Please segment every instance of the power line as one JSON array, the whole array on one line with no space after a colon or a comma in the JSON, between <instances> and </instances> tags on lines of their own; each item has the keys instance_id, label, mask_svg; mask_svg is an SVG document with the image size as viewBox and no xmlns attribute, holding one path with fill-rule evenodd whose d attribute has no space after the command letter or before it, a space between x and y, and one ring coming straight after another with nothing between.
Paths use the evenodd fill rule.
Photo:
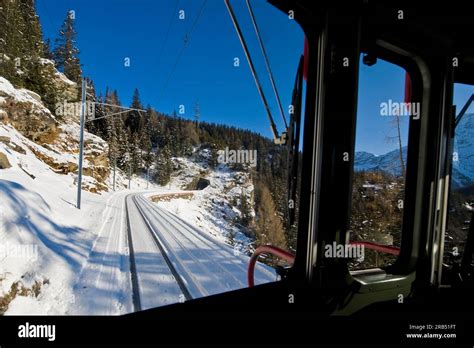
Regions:
<instances>
[{"instance_id":1,"label":"power line","mask_svg":"<svg viewBox=\"0 0 474 348\"><path fill-rule=\"evenodd\" d=\"M102 103L94 102L95 105L102 105L121 108L123 109L134 110L146 111L147 110L141 109L140 109L128 107L112 104L106 103Z\"/></svg>"},{"instance_id":2,"label":"power line","mask_svg":"<svg viewBox=\"0 0 474 348\"><path fill-rule=\"evenodd\" d=\"M280 113L286 129L288 126L279 95L278 91L275 84L272 71L270 65L269 59L264 45L261 36L259 28L257 24L253 10L249 0L246 0L247 5L258 40L265 62L266 67L270 78L271 83L279 108Z\"/></svg>"},{"instance_id":3,"label":"power line","mask_svg":"<svg viewBox=\"0 0 474 348\"><path fill-rule=\"evenodd\" d=\"M204 0L194 21L193 24L188 32L185 36L185 39L176 59L174 64L161 90L160 97L164 94L164 92L174 73L183 53L185 49L189 44L191 36L196 27L198 22L202 15L204 11L205 6L208 0Z\"/></svg>"},{"instance_id":4,"label":"power line","mask_svg":"<svg viewBox=\"0 0 474 348\"><path fill-rule=\"evenodd\" d=\"M190 37L196 26L204 10L205 6L207 2L207 0L204 0L202 4L198 14L191 28L188 33L188 37Z\"/></svg>"},{"instance_id":5,"label":"power line","mask_svg":"<svg viewBox=\"0 0 474 348\"><path fill-rule=\"evenodd\" d=\"M259 94L263 104L266 111L272 133L274 138L274 142L278 144L283 143L285 141L284 137L279 137L279 133L275 124L266 98L260 83L258 76L243 35L233 10L229 0L224 0L225 4L227 8L238 37L246 57L253 77Z\"/></svg>"},{"instance_id":6,"label":"power line","mask_svg":"<svg viewBox=\"0 0 474 348\"><path fill-rule=\"evenodd\" d=\"M158 63L161 59L161 58L163 51L168 39L171 29L173 22L174 16L179 5L179 0L176 0L175 6L171 15L171 17L168 26L163 43L159 52L158 59Z\"/></svg>"}]
</instances>

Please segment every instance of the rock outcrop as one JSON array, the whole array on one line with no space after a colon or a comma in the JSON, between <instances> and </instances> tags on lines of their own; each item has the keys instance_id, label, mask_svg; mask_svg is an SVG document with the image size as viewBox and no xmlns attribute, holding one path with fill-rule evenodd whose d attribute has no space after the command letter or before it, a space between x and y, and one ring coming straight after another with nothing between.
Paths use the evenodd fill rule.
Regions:
<instances>
[{"instance_id":1,"label":"rock outcrop","mask_svg":"<svg viewBox=\"0 0 474 348\"><path fill-rule=\"evenodd\" d=\"M33 92L25 89L16 89L9 81L0 76L0 108L3 112L0 114L3 122L12 124L19 132L29 139L39 143L46 142L53 142L57 135L57 128L58 124L54 116L41 102L40 96Z\"/></svg>"},{"instance_id":2,"label":"rock outcrop","mask_svg":"<svg viewBox=\"0 0 474 348\"><path fill-rule=\"evenodd\" d=\"M22 135L31 141L26 146L37 158L49 166L55 173L64 175L77 174L78 167L79 141L79 126L76 119L69 117L57 117L43 104L40 95L26 89L16 89L6 78L0 77L0 122L11 125ZM86 178L83 184L85 190L96 192L107 190L106 182L109 175L108 145L104 140L85 131L83 173ZM55 70L57 79L55 81L60 87L63 100L68 102L76 100L78 91L76 84L67 79L63 74ZM10 141L9 137L3 135L0 140L12 150L24 154L25 150L22 146ZM10 165L5 155L1 159L1 167L7 169ZM52 62L45 60L43 64L52 64Z\"/></svg>"},{"instance_id":3,"label":"rock outcrop","mask_svg":"<svg viewBox=\"0 0 474 348\"><path fill-rule=\"evenodd\" d=\"M4 153L0 152L0 169L6 169L11 167L10 161L9 163L7 156Z\"/></svg>"}]
</instances>

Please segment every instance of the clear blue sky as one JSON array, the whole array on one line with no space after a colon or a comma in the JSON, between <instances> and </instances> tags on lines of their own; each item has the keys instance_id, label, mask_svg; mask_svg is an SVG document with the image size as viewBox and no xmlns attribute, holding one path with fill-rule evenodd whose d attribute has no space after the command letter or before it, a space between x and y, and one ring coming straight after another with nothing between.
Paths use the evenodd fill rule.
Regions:
<instances>
[{"instance_id":1,"label":"clear blue sky","mask_svg":"<svg viewBox=\"0 0 474 348\"><path fill-rule=\"evenodd\" d=\"M394 117L386 116L380 116L380 103L387 103L389 99L400 102L404 102L405 76L405 70L397 66L379 59L374 66L368 66L360 63L358 99L357 124L356 139L356 151L366 151L378 155L382 155L398 147L398 142L388 139L397 135L396 127L393 126ZM408 127L408 117L400 117L401 133L403 146L407 144Z\"/></svg>"},{"instance_id":2,"label":"clear blue sky","mask_svg":"<svg viewBox=\"0 0 474 348\"><path fill-rule=\"evenodd\" d=\"M160 112L171 113L181 105L185 105L185 117L193 118L195 102L199 101L202 120L232 125L253 130L270 137L269 125L246 60L223 0L208 0L200 20L189 38L189 42L166 89L162 90L183 44L185 33L189 32L204 0L179 0L178 10L185 10L185 20L179 20L177 12L171 17L177 0L35 0L45 36L53 41L68 11L74 9L76 17L77 41L85 75L92 77L98 91L105 92L106 86L118 90L122 103L129 106L134 88L138 88L144 105L150 104ZM380 155L396 148L397 144L386 139L397 134L391 122L393 118L380 116L380 103L392 100L403 101L405 72L400 68L380 60L372 68L361 64L359 80L359 94L356 150L370 152ZM299 57L303 50L304 35L298 24L263 0L252 0L253 7L270 59L277 86L284 106L290 105L295 73ZM279 130L283 130L283 126L268 78L263 60L244 1L233 0L232 4L243 31ZM468 87L456 85L455 103L463 104L473 90ZM407 144L408 119L402 117L402 141ZM165 43L165 35L172 17L172 25L170 35ZM240 68L233 66L233 57L240 57ZM124 67L124 57L130 57L131 67Z\"/></svg>"},{"instance_id":3,"label":"clear blue sky","mask_svg":"<svg viewBox=\"0 0 474 348\"><path fill-rule=\"evenodd\" d=\"M398 144L393 137L397 135L397 130L393 123L393 117L388 117L380 116L380 104L389 100L396 101L404 101L405 75L405 70L397 66L379 59L377 64L369 67L361 63L359 78L358 117L356 137L356 151L365 151L380 155L384 154L391 150L397 148ZM459 84L455 84L453 102L456 106L458 114L469 98L474 92L474 86ZM400 117L401 133L403 146L407 145L408 129L408 117ZM474 102L467 111L474 112Z\"/></svg>"},{"instance_id":4,"label":"clear blue sky","mask_svg":"<svg viewBox=\"0 0 474 348\"><path fill-rule=\"evenodd\" d=\"M135 87L139 89L142 101L145 105L149 104L159 111L170 113L181 105L185 105L185 117L193 117L195 102L199 101L202 120L229 124L254 130L270 137L269 124L241 46L223 0L208 0L202 16L191 35L190 40L166 89L162 95L164 84L183 44L183 37L191 28L203 0L179 0L179 8L185 11L185 20L180 20L177 12L173 16L172 27L161 56L161 51L176 0L116 0L112 1L84 0L38 0L36 5L45 36L54 40L68 10L74 10L76 15L77 45L81 51L80 56L85 74L93 79L97 90L104 91L107 86L118 90L122 103L129 104ZM289 105L299 56L303 53L304 34L297 23L268 3L261 1L252 1L253 7L267 50L276 82L283 105ZM234 1L231 2L251 51L253 59L279 129L283 131L283 126L267 75L264 63L244 1ZM234 57L240 57L240 68L233 67ZM131 65L128 69L123 65L125 57L130 57Z\"/></svg>"}]
</instances>

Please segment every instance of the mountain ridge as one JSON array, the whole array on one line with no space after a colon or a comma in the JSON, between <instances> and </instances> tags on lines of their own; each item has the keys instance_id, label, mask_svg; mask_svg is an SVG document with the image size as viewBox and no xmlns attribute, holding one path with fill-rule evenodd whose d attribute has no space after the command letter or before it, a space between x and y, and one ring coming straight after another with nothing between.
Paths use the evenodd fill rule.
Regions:
<instances>
[{"instance_id":1,"label":"mountain ridge","mask_svg":"<svg viewBox=\"0 0 474 348\"><path fill-rule=\"evenodd\" d=\"M474 129L474 113L464 115L456 130L453 147L452 185L456 188L460 188L473 185L474 181L474 138L472 132ZM355 171L383 171L395 176L401 176L401 167L399 149L394 149L382 155L378 155L365 151L356 151L354 167ZM407 154L407 145L402 148L404 162L406 166Z\"/></svg>"}]
</instances>

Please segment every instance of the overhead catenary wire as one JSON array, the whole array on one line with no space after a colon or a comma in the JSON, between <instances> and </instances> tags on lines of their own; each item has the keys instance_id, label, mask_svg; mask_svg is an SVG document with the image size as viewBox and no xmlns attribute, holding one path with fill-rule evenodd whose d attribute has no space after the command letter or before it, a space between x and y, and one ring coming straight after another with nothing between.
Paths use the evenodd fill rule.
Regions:
<instances>
[{"instance_id":1,"label":"overhead catenary wire","mask_svg":"<svg viewBox=\"0 0 474 348\"><path fill-rule=\"evenodd\" d=\"M92 102L92 103L95 107L96 105L107 106L117 109L122 109L122 111L118 111L113 113L98 117L94 117L91 119L85 121L88 122L95 121L106 118L113 116L119 115L133 111L137 111L140 115L142 118L143 116L142 112L147 112L147 110L137 108L133 108L124 106L111 104L107 103Z\"/></svg>"},{"instance_id":2,"label":"overhead catenary wire","mask_svg":"<svg viewBox=\"0 0 474 348\"><path fill-rule=\"evenodd\" d=\"M203 1L200 8L198 13L191 27L188 32L188 33L185 34L185 39L181 48L172 67L168 76L161 90L160 97L163 95L177 67L186 47L188 46L190 41L191 35L195 29L199 20L201 17L204 11L205 5L206 7L207 0L203 0Z\"/></svg>"},{"instance_id":3,"label":"overhead catenary wire","mask_svg":"<svg viewBox=\"0 0 474 348\"><path fill-rule=\"evenodd\" d=\"M288 128L288 124L283 109L278 91L276 87L268 56L265 47L263 43L258 25L256 21L254 13L251 5L250 0L246 0L247 7L249 11L250 17L252 21L255 32L258 39L259 45L261 49L263 57L264 57L265 63L269 76L274 94L278 104L279 109L281 116L286 128Z\"/></svg>"},{"instance_id":4,"label":"overhead catenary wire","mask_svg":"<svg viewBox=\"0 0 474 348\"><path fill-rule=\"evenodd\" d=\"M96 117L92 119L86 121L86 122L95 121L113 116L114 116L130 112L131 111L136 111L141 115L139 116L144 116L140 113L145 110L135 109L129 109L110 114L108 114L104 116ZM118 106L117 106L115 107L120 107Z\"/></svg>"},{"instance_id":5,"label":"overhead catenary wire","mask_svg":"<svg viewBox=\"0 0 474 348\"><path fill-rule=\"evenodd\" d=\"M144 111L146 112L148 110L134 108L118 105L99 102L94 102L95 105L103 105L108 106L115 107L123 109L133 110L138 111Z\"/></svg>"},{"instance_id":6,"label":"overhead catenary wire","mask_svg":"<svg viewBox=\"0 0 474 348\"><path fill-rule=\"evenodd\" d=\"M161 46L158 57L158 62L160 61L165 47L168 40L169 35L172 27L174 17L177 9L179 5L179 0L176 0L175 6L172 13L165 36L165 38Z\"/></svg>"},{"instance_id":7,"label":"overhead catenary wire","mask_svg":"<svg viewBox=\"0 0 474 348\"><path fill-rule=\"evenodd\" d=\"M280 138L275 124L267 101L266 99L259 80L252 60L247 46L239 25L236 18L230 3L229 0L224 0L230 16L244 51L246 57L250 67L250 69L257 87L258 91L263 103L270 123L270 127L273 134L274 140L276 142L280 140Z\"/></svg>"}]
</instances>

